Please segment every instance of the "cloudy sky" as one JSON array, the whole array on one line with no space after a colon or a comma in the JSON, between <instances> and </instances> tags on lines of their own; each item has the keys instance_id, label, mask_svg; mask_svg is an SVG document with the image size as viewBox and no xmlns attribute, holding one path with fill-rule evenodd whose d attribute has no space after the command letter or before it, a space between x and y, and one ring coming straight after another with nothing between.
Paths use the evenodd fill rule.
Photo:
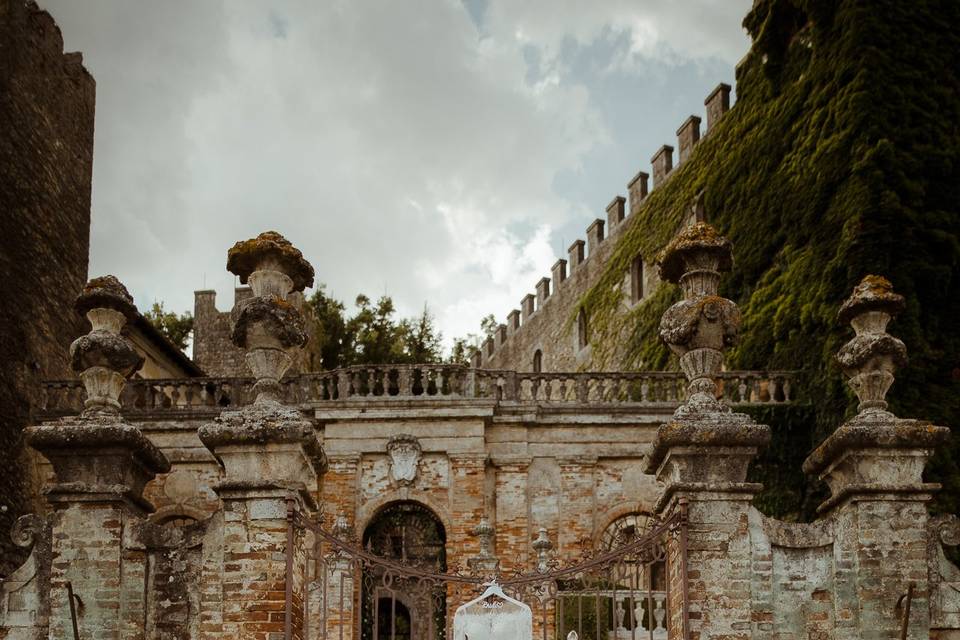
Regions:
<instances>
[{"instance_id":1,"label":"cloudy sky","mask_svg":"<svg viewBox=\"0 0 960 640\"><path fill-rule=\"evenodd\" d=\"M224 270L226 251L233 243L267 229L277 229L302 250L332 294L350 303L358 293L392 295L402 315L415 315L428 303L447 339L478 330L480 317L492 312L502 319L586 228L663 143L675 144L676 127L691 113L703 114L703 99L719 81L732 83L734 66L750 43L740 24L751 0L440 0L367 2L362 0L218 1L42 0L63 29L67 51L80 50L98 83L90 274L114 273L125 282L142 310L158 299L176 311L192 310L194 289L215 288L221 310L232 305L234 278Z\"/></svg>"}]
</instances>

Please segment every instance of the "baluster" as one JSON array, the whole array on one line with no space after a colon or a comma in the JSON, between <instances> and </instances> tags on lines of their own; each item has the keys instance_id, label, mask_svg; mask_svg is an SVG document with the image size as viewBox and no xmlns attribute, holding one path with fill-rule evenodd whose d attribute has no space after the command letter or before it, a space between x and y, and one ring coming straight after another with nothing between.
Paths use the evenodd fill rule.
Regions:
<instances>
[{"instance_id":1,"label":"baluster","mask_svg":"<svg viewBox=\"0 0 960 640\"><path fill-rule=\"evenodd\" d=\"M770 377L768 382L769 398L770 403L775 403L779 402L777 399L777 392L778 378Z\"/></svg>"},{"instance_id":2,"label":"baluster","mask_svg":"<svg viewBox=\"0 0 960 640\"><path fill-rule=\"evenodd\" d=\"M665 606L666 593L654 593L655 607L652 617L654 619L655 623L654 633L655 637L666 638L667 634L666 626L664 625L666 613Z\"/></svg>"},{"instance_id":3,"label":"baluster","mask_svg":"<svg viewBox=\"0 0 960 640\"><path fill-rule=\"evenodd\" d=\"M413 395L413 380L412 371L409 366L403 366L399 368L399 395L403 397L408 397Z\"/></svg>"},{"instance_id":4,"label":"baluster","mask_svg":"<svg viewBox=\"0 0 960 640\"><path fill-rule=\"evenodd\" d=\"M459 369L450 370L448 376L450 388L450 394L455 397L461 397L466 371L463 369L457 368Z\"/></svg>"},{"instance_id":5,"label":"baluster","mask_svg":"<svg viewBox=\"0 0 960 640\"><path fill-rule=\"evenodd\" d=\"M790 379L787 375L781 378L781 388L783 395L783 402L787 403L791 402L791 384Z\"/></svg>"},{"instance_id":6,"label":"baluster","mask_svg":"<svg viewBox=\"0 0 960 640\"><path fill-rule=\"evenodd\" d=\"M740 375L737 379L737 402L744 403L748 401L748 387L746 383L746 379Z\"/></svg>"},{"instance_id":7,"label":"baluster","mask_svg":"<svg viewBox=\"0 0 960 640\"><path fill-rule=\"evenodd\" d=\"M751 376L752 384L752 391L750 401L758 403L761 401L761 392L760 379L756 376Z\"/></svg>"},{"instance_id":8,"label":"baluster","mask_svg":"<svg viewBox=\"0 0 960 640\"><path fill-rule=\"evenodd\" d=\"M505 399L514 400L518 400L520 396L520 381L516 372L511 372L507 374L508 388L507 386L507 391L510 395Z\"/></svg>"},{"instance_id":9,"label":"baluster","mask_svg":"<svg viewBox=\"0 0 960 640\"><path fill-rule=\"evenodd\" d=\"M430 391L431 385L434 392L429 395L442 396L442 382L439 369L435 367L427 367L428 385L425 389L425 393Z\"/></svg>"},{"instance_id":10,"label":"baluster","mask_svg":"<svg viewBox=\"0 0 960 640\"><path fill-rule=\"evenodd\" d=\"M574 380L576 399L577 403L586 403L588 396L588 389L585 377L583 374L575 374Z\"/></svg>"},{"instance_id":11,"label":"baluster","mask_svg":"<svg viewBox=\"0 0 960 640\"><path fill-rule=\"evenodd\" d=\"M347 379L348 372L341 370L336 373L336 380L337 400L346 400L349 395L349 383Z\"/></svg>"},{"instance_id":12,"label":"baluster","mask_svg":"<svg viewBox=\"0 0 960 640\"><path fill-rule=\"evenodd\" d=\"M465 379L463 392L465 397L471 398L476 397L480 397L477 392L476 369L470 367L464 372Z\"/></svg>"}]
</instances>

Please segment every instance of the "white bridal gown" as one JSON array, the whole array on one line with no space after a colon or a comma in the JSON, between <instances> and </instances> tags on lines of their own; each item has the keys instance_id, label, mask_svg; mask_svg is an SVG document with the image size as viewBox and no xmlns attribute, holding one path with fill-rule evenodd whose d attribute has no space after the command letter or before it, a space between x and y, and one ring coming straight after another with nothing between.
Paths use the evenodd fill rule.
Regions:
<instances>
[{"instance_id":1,"label":"white bridal gown","mask_svg":"<svg viewBox=\"0 0 960 640\"><path fill-rule=\"evenodd\" d=\"M483 595L459 607L454 615L453 632L453 640L532 640L532 612L529 606L505 595L497 585L492 585Z\"/></svg>"}]
</instances>

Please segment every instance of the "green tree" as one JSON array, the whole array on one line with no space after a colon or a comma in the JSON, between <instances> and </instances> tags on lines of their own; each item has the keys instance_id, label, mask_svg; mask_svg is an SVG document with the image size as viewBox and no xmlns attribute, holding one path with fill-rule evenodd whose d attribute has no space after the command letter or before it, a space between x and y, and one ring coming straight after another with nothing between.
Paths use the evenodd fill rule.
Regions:
<instances>
[{"instance_id":1,"label":"green tree","mask_svg":"<svg viewBox=\"0 0 960 640\"><path fill-rule=\"evenodd\" d=\"M489 314L481 319L481 328L482 336L477 334L471 333L455 339L447 362L453 364L458 364L469 365L472 359L480 350L480 344L487 338L493 337L497 329L498 325L494 314Z\"/></svg>"},{"instance_id":2,"label":"green tree","mask_svg":"<svg viewBox=\"0 0 960 640\"><path fill-rule=\"evenodd\" d=\"M435 327L433 317L430 313L428 308L425 304L420 316L414 319L401 321L400 326L405 354L411 363L436 363L442 361L441 346L442 335Z\"/></svg>"},{"instance_id":3,"label":"green tree","mask_svg":"<svg viewBox=\"0 0 960 640\"><path fill-rule=\"evenodd\" d=\"M394 320L395 308L390 296L381 296L375 306L366 295L361 294L356 297L357 314L347 322L347 326L355 335L355 340L351 364L381 364L401 362L404 360L403 340L399 324Z\"/></svg>"},{"instance_id":4,"label":"green tree","mask_svg":"<svg viewBox=\"0 0 960 640\"><path fill-rule=\"evenodd\" d=\"M179 314L164 309L164 302L153 302L151 310L143 314L144 318L148 320L154 327L182 351L186 349L189 340L194 327L194 318L189 311Z\"/></svg>"},{"instance_id":5,"label":"green tree","mask_svg":"<svg viewBox=\"0 0 960 640\"><path fill-rule=\"evenodd\" d=\"M313 342L310 346L319 358L319 368L327 370L334 369L349 364L353 345L353 335L348 328L344 313L345 309L343 303L327 295L325 285L321 283L309 299L308 304L313 312L314 328Z\"/></svg>"},{"instance_id":6,"label":"green tree","mask_svg":"<svg viewBox=\"0 0 960 640\"><path fill-rule=\"evenodd\" d=\"M497 329L498 325L495 316L491 313L484 317L481 321L481 329L485 338L493 337Z\"/></svg>"},{"instance_id":7,"label":"green tree","mask_svg":"<svg viewBox=\"0 0 960 640\"><path fill-rule=\"evenodd\" d=\"M450 355L446 363L453 364L469 365L474 355L479 352L479 348L476 343L480 340L476 334L468 334L467 336L454 339Z\"/></svg>"},{"instance_id":8,"label":"green tree","mask_svg":"<svg viewBox=\"0 0 960 640\"><path fill-rule=\"evenodd\" d=\"M366 364L435 363L442 361L441 333L436 329L434 319L426 304L422 313L414 318L397 320L394 303L389 296L382 296L374 303L368 296L361 294L356 297L356 313L348 317L344 304L327 294L325 286L321 283L307 302L312 311L313 335L308 347L318 359L320 369L328 370L351 365Z\"/></svg>"}]
</instances>

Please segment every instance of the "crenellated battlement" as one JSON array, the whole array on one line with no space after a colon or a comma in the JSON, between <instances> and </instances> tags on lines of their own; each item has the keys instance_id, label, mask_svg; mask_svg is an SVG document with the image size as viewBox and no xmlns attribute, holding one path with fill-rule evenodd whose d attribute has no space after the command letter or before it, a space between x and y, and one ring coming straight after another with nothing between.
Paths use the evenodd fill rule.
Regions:
<instances>
[{"instance_id":1,"label":"crenellated battlement","mask_svg":"<svg viewBox=\"0 0 960 640\"><path fill-rule=\"evenodd\" d=\"M674 165L674 147L665 143L652 155L650 171L639 170L627 184L627 196L616 194L605 209L605 219L598 217L586 228L584 239L577 239L569 246L567 259L559 259L551 268L550 277L543 277L534 286L535 293L529 293L522 299L519 310L513 310L507 317L504 331L497 330L492 338L484 342L472 363L475 367L512 368L523 371L532 367L534 353L540 351L544 370L571 370L589 361L589 327L574 327L572 337L566 321L574 315L580 298L597 280L628 220L643 213L644 204L652 191L666 183L677 168L693 158L698 145L719 123L730 108L731 85L720 83L705 99L707 130L701 131L702 117L692 114L676 130L678 154ZM626 306L631 307L653 292L658 284L652 256L640 258L625 277L623 292Z\"/></svg>"}]
</instances>

